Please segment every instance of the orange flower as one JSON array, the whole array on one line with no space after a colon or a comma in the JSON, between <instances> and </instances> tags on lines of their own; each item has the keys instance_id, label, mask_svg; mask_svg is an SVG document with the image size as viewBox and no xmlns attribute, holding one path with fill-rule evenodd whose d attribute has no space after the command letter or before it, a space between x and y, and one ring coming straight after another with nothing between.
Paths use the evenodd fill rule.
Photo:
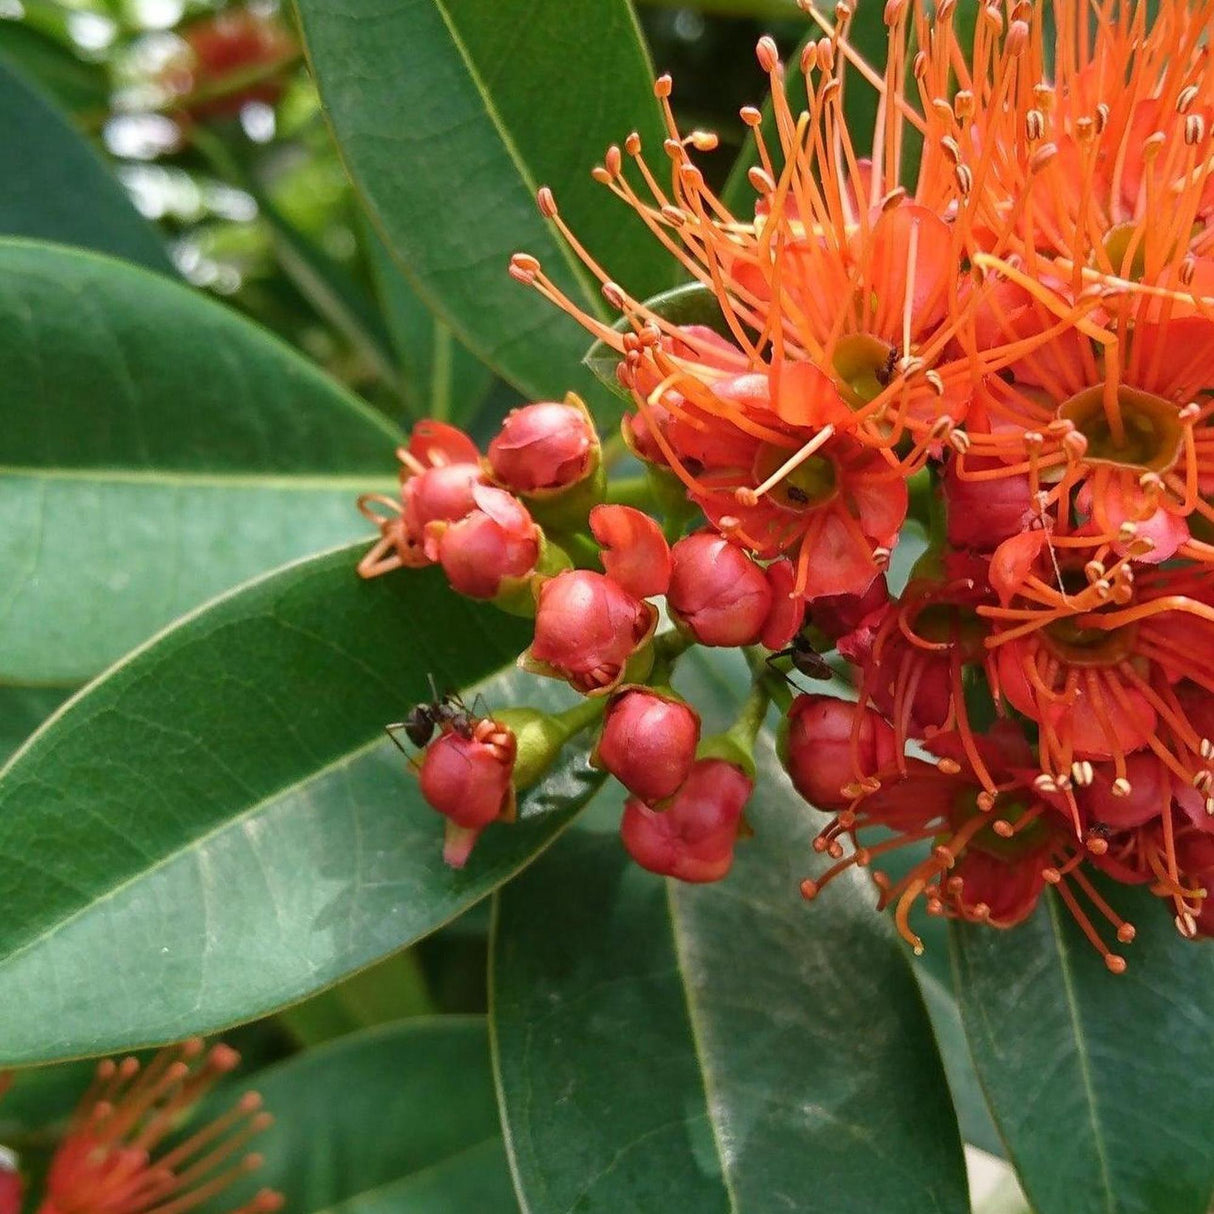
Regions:
<instances>
[{"instance_id":1,"label":"orange flower","mask_svg":"<svg viewBox=\"0 0 1214 1214\"><path fill-rule=\"evenodd\" d=\"M255 1093L246 1093L231 1110L163 1153L155 1153L163 1139L175 1130L217 1080L236 1066L240 1056L230 1048L219 1044L204 1053L202 1040L194 1039L160 1051L145 1068L134 1058L101 1061L93 1084L79 1102L68 1131L52 1159L39 1214L181 1214L196 1209L261 1164L260 1155L237 1156L247 1141L272 1122ZM264 1189L232 1214L265 1214L282 1208L281 1196Z\"/></svg>"},{"instance_id":2,"label":"orange flower","mask_svg":"<svg viewBox=\"0 0 1214 1214\"><path fill-rule=\"evenodd\" d=\"M924 945L908 920L913 906L923 898L928 913L1003 928L1013 927L1030 916L1047 885L1054 886L1083 931L1115 974L1125 971L1125 959L1109 950L1079 900L1079 893L1112 925L1119 943L1131 943L1136 931L1107 905L1079 867L1092 849L1078 844L1067 827L1067 806L1057 789L1046 790L1034 779L1032 750L1015 724L1003 721L977 740L952 733L939 734L926 745L935 762L912 759L885 773L882 781L873 778L815 839L814 848L837 862L817 878L802 883L802 896L812 901L841 873L854 866L870 868L881 907L892 906L899 933L921 954ZM931 841L931 853L896 882L874 865L880 857L908 845ZM841 837L850 835L854 849L845 856ZM863 842L861 835L877 830L881 841ZM1094 851L1104 851L1108 843L1097 839Z\"/></svg>"},{"instance_id":3,"label":"orange flower","mask_svg":"<svg viewBox=\"0 0 1214 1214\"><path fill-rule=\"evenodd\" d=\"M985 644L996 653L994 685L1006 702L1039 724L1039 756L1043 786L1065 789L1091 783L1091 760L1111 759L1120 784L1128 794L1127 756L1147 748L1183 783L1205 791L1214 779L1208 767L1214 745L1194 723L1177 689L1186 680L1209 696L1214 687L1214 577L1201 569L1165 568L1136 573L1129 556L1106 565L1095 559L1080 567L1042 531L1030 531L1005 542L993 557L991 577L1002 604L976 609L996 625Z\"/></svg>"},{"instance_id":4,"label":"orange flower","mask_svg":"<svg viewBox=\"0 0 1214 1214\"><path fill-rule=\"evenodd\" d=\"M921 60L920 84L925 97L953 100L928 107L929 145L956 162L972 184L973 205L960 218L971 247L1018 259L1032 280L1058 271L1076 295L1089 282L1110 278L1149 283L1166 290L1183 287L1195 269L1209 283L1214 239L1206 226L1214 207L1214 66L1207 43L1214 16L1212 0L1053 0L1052 4L1009 3L1007 24L994 6L979 5L973 57L963 60L936 47Z\"/></svg>"},{"instance_id":5,"label":"orange flower","mask_svg":"<svg viewBox=\"0 0 1214 1214\"><path fill-rule=\"evenodd\" d=\"M756 140L759 163L749 174L758 198L753 216L735 216L711 190L689 153L714 148L715 136L680 133L670 107L671 79L663 76L654 87L665 116L671 177L666 187L645 159L638 135L611 149L593 174L638 214L669 254L716 299L720 330L676 325L626 294L568 229L548 188L539 191L539 206L601 283L604 295L630 322L623 334L603 324L560 291L533 256L516 254L510 272L572 315L622 357L618 375L639 411L625 426L638 454L669 466L720 531L765 557L782 551L798 557L795 592L803 597L863 591L882 567L905 514L904 480L957 434L980 383L1072 323L1094 300L1063 306L1043 331L975 344L979 318L997 331L1000 317L986 298L1002 285L993 276L964 267L969 227L957 218L969 208L970 181L947 156L925 155L912 187L903 184L911 142L933 130L916 106L909 39L913 15L921 41L938 35L959 52L947 3L934 23L918 4L895 1L886 6L890 53L883 76L865 65L845 38L851 6L837 5L838 26L817 17L827 33L800 57L807 105L797 114L788 104L784 69L771 38L760 39L756 55L770 82L778 146L767 146L758 109L741 111ZM844 119L841 97L849 68L863 75L880 93L871 160L859 156Z\"/></svg>"}]
</instances>

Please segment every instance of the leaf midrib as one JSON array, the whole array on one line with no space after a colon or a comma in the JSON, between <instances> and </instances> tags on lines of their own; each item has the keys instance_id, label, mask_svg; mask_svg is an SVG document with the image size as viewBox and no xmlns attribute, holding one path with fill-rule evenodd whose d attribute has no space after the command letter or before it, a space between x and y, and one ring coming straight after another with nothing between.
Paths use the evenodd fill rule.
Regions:
<instances>
[{"instance_id":1,"label":"leaf midrib","mask_svg":"<svg viewBox=\"0 0 1214 1214\"><path fill-rule=\"evenodd\" d=\"M27 953L48 941L82 917L95 909L231 828L250 819L263 809L315 781L340 769L383 744L379 738L373 738L362 746L346 752L328 764L312 770L303 778L274 790L238 814L224 818L209 829L192 837L182 845L167 852L153 863L140 869L92 898L64 917L60 918L27 941L0 958L0 975Z\"/></svg>"},{"instance_id":2,"label":"leaf midrib","mask_svg":"<svg viewBox=\"0 0 1214 1214\"><path fill-rule=\"evenodd\" d=\"M1099 1164L1106 1214L1116 1214L1113 1184L1099 1116L1096 1094L1093 1085L1086 1040L1083 1033L1078 1002L1076 998L1069 965L1070 957L1063 933L1056 897L1050 896L1045 899L1059 964L1068 1015L1071 1023L1076 1048L1075 1055L1083 1089L1093 1135L1094 1150Z\"/></svg>"},{"instance_id":3,"label":"leaf midrib","mask_svg":"<svg viewBox=\"0 0 1214 1214\"><path fill-rule=\"evenodd\" d=\"M672 942L687 1014L693 1052L696 1058L703 1088L706 1114L719 1164L721 1179L729 1204L730 1214L740 1214L741 1210L715 1112L718 1107L716 1085L704 1046L699 1015L690 985L686 978L685 949L683 940L684 928L679 915L673 880L668 878L664 882Z\"/></svg>"},{"instance_id":4,"label":"leaf midrib","mask_svg":"<svg viewBox=\"0 0 1214 1214\"><path fill-rule=\"evenodd\" d=\"M433 0L435 7L447 30L453 45L465 66L479 98L523 184L535 198L539 184L531 175L505 123L493 102L478 70L451 17L446 0ZM590 289L589 273L563 239L556 235L553 242L571 270L592 315L606 320L609 314L601 295Z\"/></svg>"}]
</instances>

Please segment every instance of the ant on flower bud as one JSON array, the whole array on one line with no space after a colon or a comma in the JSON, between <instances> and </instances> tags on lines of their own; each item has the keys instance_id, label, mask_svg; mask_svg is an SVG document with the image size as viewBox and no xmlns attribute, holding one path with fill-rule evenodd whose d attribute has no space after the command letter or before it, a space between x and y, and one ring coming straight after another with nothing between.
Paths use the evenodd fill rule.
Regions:
<instances>
[{"instance_id":1,"label":"ant on flower bud","mask_svg":"<svg viewBox=\"0 0 1214 1214\"><path fill-rule=\"evenodd\" d=\"M816 680L831 680L834 676L834 671L822 656L816 651L808 638L803 634L797 634L789 646L768 656L767 663L774 668L775 661L784 658L790 658L793 666L799 673Z\"/></svg>"},{"instance_id":2,"label":"ant on flower bud","mask_svg":"<svg viewBox=\"0 0 1214 1214\"><path fill-rule=\"evenodd\" d=\"M423 748L429 743L436 729L449 729L467 739L471 739L476 719L457 693L449 691L439 696L433 677L428 675L434 699L430 702L418 704L412 708L402 721L385 726L386 732L399 749L403 750L395 734L402 730L415 746Z\"/></svg>"}]
</instances>

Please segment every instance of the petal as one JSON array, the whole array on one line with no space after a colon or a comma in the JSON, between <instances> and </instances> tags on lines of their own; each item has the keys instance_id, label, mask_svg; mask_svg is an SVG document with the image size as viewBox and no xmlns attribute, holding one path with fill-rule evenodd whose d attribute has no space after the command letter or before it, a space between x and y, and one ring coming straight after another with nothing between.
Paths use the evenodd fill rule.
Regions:
<instances>
[{"instance_id":1,"label":"petal","mask_svg":"<svg viewBox=\"0 0 1214 1214\"><path fill-rule=\"evenodd\" d=\"M909 503L908 489L905 480L888 476L889 468L879 456L873 455L860 468L844 466L845 491L858 513L862 531L877 544L892 548L905 520Z\"/></svg>"},{"instance_id":2,"label":"petal","mask_svg":"<svg viewBox=\"0 0 1214 1214\"><path fill-rule=\"evenodd\" d=\"M772 408L781 421L794 426L818 429L832 422L837 426L850 426L853 422L853 415L840 395L832 378L814 364L807 362L785 362L780 366L778 375L773 372L772 381L776 390Z\"/></svg>"},{"instance_id":3,"label":"petal","mask_svg":"<svg viewBox=\"0 0 1214 1214\"><path fill-rule=\"evenodd\" d=\"M880 572L870 548L863 544L845 514L843 507L836 502L822 509L823 519L815 534L811 552L808 556L810 576L805 596L808 601L823 595L862 594Z\"/></svg>"},{"instance_id":4,"label":"petal","mask_svg":"<svg viewBox=\"0 0 1214 1214\"><path fill-rule=\"evenodd\" d=\"M424 464L437 466L444 464L467 463L479 463L480 454L474 443L464 432L449 424L432 419L424 419L414 426L408 445L409 453Z\"/></svg>"},{"instance_id":5,"label":"petal","mask_svg":"<svg viewBox=\"0 0 1214 1214\"><path fill-rule=\"evenodd\" d=\"M803 624L805 613L805 602L793 594L795 571L791 561L782 558L768 566L766 572L772 592L772 605L763 627L760 643L772 650L781 650L788 646Z\"/></svg>"},{"instance_id":6,"label":"petal","mask_svg":"<svg viewBox=\"0 0 1214 1214\"><path fill-rule=\"evenodd\" d=\"M877 298L877 334L893 340L901 340L903 314L908 292L911 245L915 245L914 282L909 284L912 333L918 334L939 321L947 310L948 286L957 271L951 229L936 213L918 205L908 204L883 212L873 228L870 240L868 286Z\"/></svg>"},{"instance_id":7,"label":"petal","mask_svg":"<svg viewBox=\"0 0 1214 1214\"><path fill-rule=\"evenodd\" d=\"M623 505L596 505L590 512L589 520L592 533L603 549L601 559L608 577L638 599L664 594L669 586L671 571L670 549L658 523L642 511Z\"/></svg>"},{"instance_id":8,"label":"petal","mask_svg":"<svg viewBox=\"0 0 1214 1214\"><path fill-rule=\"evenodd\" d=\"M1048 535L1044 530L1036 529L1023 532L1004 541L996 548L990 563L990 582L999 595L1001 603L1006 606L1016 594L1035 564L1048 541Z\"/></svg>"}]
</instances>

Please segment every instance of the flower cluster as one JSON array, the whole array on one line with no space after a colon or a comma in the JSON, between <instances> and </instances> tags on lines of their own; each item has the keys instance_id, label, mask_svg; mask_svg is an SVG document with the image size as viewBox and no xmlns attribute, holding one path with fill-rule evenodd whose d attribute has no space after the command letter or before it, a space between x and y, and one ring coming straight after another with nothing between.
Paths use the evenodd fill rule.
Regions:
<instances>
[{"instance_id":1,"label":"flower cluster","mask_svg":"<svg viewBox=\"0 0 1214 1214\"><path fill-rule=\"evenodd\" d=\"M272 1123L256 1093L245 1093L230 1110L186 1137L177 1137L186 1119L215 1083L239 1064L240 1054L223 1044L207 1049L200 1039L192 1039L157 1053L145 1066L133 1057L99 1062L92 1086L84 1093L52 1158L37 1214L182 1214L200 1208L261 1164L259 1154L241 1153L249 1140ZM15 1162L0 1148L0 1214L20 1214L25 1189ZM282 1208L282 1196L265 1188L230 1214L267 1214ZM171 1135L174 1142L165 1150L160 1145Z\"/></svg>"},{"instance_id":2,"label":"flower cluster","mask_svg":"<svg viewBox=\"0 0 1214 1214\"><path fill-rule=\"evenodd\" d=\"M813 844L836 863L801 889L811 899L842 869L864 866L912 945L911 909L1007 928L1024 920L1052 885L1114 973L1126 966L1108 942L1134 938L1091 877L1146 884L1167 903L1183 936L1214 933L1214 561L1214 69L1212 0L1058 0L1051 6L1011 0L978 4L972 40L960 36L955 0L888 0L885 70L869 67L847 39L853 5L839 2L828 17L802 2L822 33L806 42L797 67L804 108L770 37L756 51L771 86L771 114L742 110L755 142L754 213L735 215L711 189L692 155L715 147L712 135L678 130L667 76L654 87L668 129L658 170L633 133L592 174L631 208L698 287L706 323L679 324L614 281L577 239L546 187L537 201L621 316L615 326L579 306L526 252L512 258L510 273L576 318L617 360L622 442L600 443L580 403L530 405L510 417L483 459L466 439L430 422L413 433L400 500L376 499L381 536L362 572L440 561L455 589L535 613L535 639L521 664L603 702L594 759L630 791L621 826L625 847L646 868L692 881L726 873L755 774L749 748L770 697L783 709L780 753L798 792L833 816ZM669 689L671 664L688 644L746 648L756 691L727 736L701 740L698 714ZM817 653L833 649L854 685L854 698L789 693L771 668L816 673ZM858 73L879 95L869 155L845 121L844 98ZM886 571L909 519L927 530L928 544L905 585L890 590ZM893 881L877 858L917 842L927 857ZM643 462L642 484L603 477L623 454ZM654 640L660 595L675 628ZM584 712L558 736L598 719Z\"/></svg>"},{"instance_id":3,"label":"flower cluster","mask_svg":"<svg viewBox=\"0 0 1214 1214\"><path fill-rule=\"evenodd\" d=\"M286 71L299 58L299 48L287 27L274 18L252 9L233 8L196 20L184 30L179 52L170 58L156 81L180 126L188 130L194 122L236 118L247 103L276 104L284 93Z\"/></svg>"}]
</instances>

